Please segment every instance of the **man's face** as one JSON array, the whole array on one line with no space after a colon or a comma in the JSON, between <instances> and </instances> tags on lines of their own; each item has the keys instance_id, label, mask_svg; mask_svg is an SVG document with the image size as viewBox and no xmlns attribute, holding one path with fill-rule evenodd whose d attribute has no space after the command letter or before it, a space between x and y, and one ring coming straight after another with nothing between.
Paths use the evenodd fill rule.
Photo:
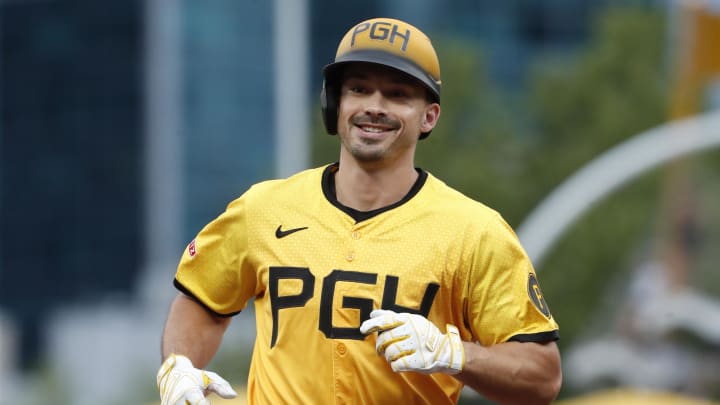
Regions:
<instances>
[{"instance_id":1,"label":"man's face","mask_svg":"<svg viewBox=\"0 0 720 405\"><path fill-rule=\"evenodd\" d=\"M392 162L405 157L413 161L415 146L421 133L430 131L436 124L440 111L439 104L428 102L426 90L420 82L396 70L371 63L352 63L345 69L342 81L338 119L338 131L344 151L360 162L371 163Z\"/></svg>"}]
</instances>

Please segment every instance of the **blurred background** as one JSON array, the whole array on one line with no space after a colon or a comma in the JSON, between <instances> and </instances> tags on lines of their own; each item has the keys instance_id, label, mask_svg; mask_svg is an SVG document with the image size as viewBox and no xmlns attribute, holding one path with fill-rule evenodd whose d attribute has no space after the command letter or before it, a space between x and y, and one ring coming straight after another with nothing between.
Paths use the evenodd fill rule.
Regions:
<instances>
[{"instance_id":1,"label":"blurred background","mask_svg":"<svg viewBox=\"0 0 720 405\"><path fill-rule=\"evenodd\" d=\"M318 105L322 66L332 61L339 39L356 21L377 16L397 17L417 26L432 38L443 68L443 113L438 128L419 147L417 163L464 193L502 212L521 238L535 264L548 303L561 328L564 382L558 404L720 404L720 17L720 1L641 0L445 0L287 0L261 1L215 0L0 0L0 404L158 404L154 377L160 361L159 340L167 308L176 292L171 283L182 249L202 227L251 184L336 160L338 140L323 133ZM236 317L211 367L243 390L254 335L253 306ZM475 394L464 392L461 403L490 404Z\"/></svg>"}]
</instances>

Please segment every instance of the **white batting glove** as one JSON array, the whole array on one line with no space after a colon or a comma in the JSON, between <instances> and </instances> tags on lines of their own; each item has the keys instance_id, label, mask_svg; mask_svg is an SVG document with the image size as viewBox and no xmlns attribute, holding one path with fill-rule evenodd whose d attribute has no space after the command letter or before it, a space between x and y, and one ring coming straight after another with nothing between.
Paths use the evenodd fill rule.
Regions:
<instances>
[{"instance_id":1,"label":"white batting glove","mask_svg":"<svg viewBox=\"0 0 720 405\"><path fill-rule=\"evenodd\" d=\"M229 383L216 373L195 368L188 357L173 354L169 356L159 369L157 376L157 383L161 398L161 405L210 405L210 401L205 397L213 391L223 398L227 399L236 397L237 393L233 390Z\"/></svg>"},{"instance_id":2,"label":"white batting glove","mask_svg":"<svg viewBox=\"0 0 720 405\"><path fill-rule=\"evenodd\" d=\"M360 327L361 333L367 334L375 331L379 332L376 344L376 349L379 354L384 356L395 372L412 371L427 374L438 372L449 374L455 374L462 371L465 361L465 354L458 330L454 325L446 324L447 334L442 334L434 324L421 315L405 313L398 313L387 310L373 310L370 315L370 319L364 321Z\"/></svg>"}]
</instances>

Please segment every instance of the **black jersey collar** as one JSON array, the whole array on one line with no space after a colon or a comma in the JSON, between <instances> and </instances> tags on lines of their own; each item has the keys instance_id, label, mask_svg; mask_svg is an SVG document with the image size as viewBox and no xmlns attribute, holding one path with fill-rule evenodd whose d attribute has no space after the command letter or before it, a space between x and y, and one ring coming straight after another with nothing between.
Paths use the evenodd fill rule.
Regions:
<instances>
[{"instance_id":1,"label":"black jersey collar","mask_svg":"<svg viewBox=\"0 0 720 405\"><path fill-rule=\"evenodd\" d=\"M425 171L419 168L414 169L418 172L418 177L408 193L399 201L390 205L369 211L360 211L344 205L340 203L337 199L335 181L334 175L337 171L340 163L336 162L329 165L324 169L322 177L322 190L327 200L336 207L350 216L357 222L363 221L390 210L403 204L415 196L426 182L428 175Z\"/></svg>"}]
</instances>

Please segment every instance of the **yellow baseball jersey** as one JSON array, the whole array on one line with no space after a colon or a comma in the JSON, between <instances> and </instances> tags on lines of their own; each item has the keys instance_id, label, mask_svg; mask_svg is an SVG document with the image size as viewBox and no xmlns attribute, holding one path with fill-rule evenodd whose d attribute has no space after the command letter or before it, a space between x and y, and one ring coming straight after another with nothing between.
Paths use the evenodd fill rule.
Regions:
<instances>
[{"instance_id":1,"label":"yellow baseball jersey","mask_svg":"<svg viewBox=\"0 0 720 405\"><path fill-rule=\"evenodd\" d=\"M447 404L457 402L463 384L446 374L394 373L384 358L375 352L376 334L363 336L358 328L374 308L422 314L444 331L447 323L458 326L462 339L488 345L510 341L546 341L558 339L558 329L541 294L533 268L514 233L498 213L458 192L422 169L412 190L397 204L369 212L358 212L339 203L334 195L335 164L302 172L289 178L258 183L233 202L190 243L181 260L174 280L177 288L196 299L209 310L224 317L237 314L254 298L257 332L248 384L249 404Z\"/></svg>"}]
</instances>

